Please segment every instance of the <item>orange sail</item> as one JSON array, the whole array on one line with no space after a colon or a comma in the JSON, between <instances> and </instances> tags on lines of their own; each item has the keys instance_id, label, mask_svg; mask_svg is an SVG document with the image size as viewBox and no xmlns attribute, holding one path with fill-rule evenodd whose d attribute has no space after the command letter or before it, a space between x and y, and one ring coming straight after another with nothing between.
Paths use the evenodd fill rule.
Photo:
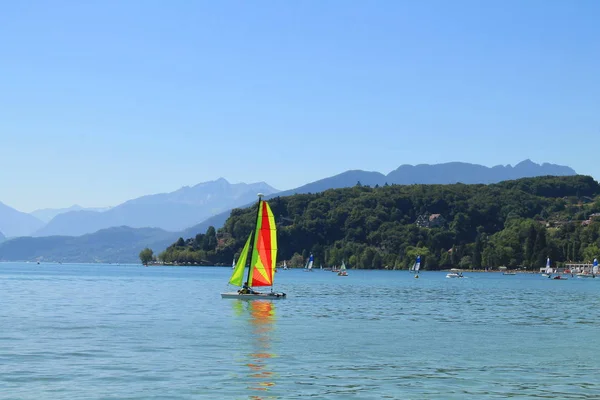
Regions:
<instances>
[{"instance_id":1,"label":"orange sail","mask_svg":"<svg viewBox=\"0 0 600 400\"><path fill-rule=\"evenodd\" d=\"M274 217L269 205L264 201L260 201L259 206L256 230L250 271L251 281L250 286L272 286L274 273L276 264L277 249L276 228Z\"/></svg>"}]
</instances>

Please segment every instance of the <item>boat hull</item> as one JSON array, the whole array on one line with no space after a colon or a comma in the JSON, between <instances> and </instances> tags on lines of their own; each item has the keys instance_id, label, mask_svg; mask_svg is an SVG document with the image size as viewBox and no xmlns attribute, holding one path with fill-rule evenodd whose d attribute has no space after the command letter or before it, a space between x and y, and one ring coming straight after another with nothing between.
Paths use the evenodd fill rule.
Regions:
<instances>
[{"instance_id":1,"label":"boat hull","mask_svg":"<svg viewBox=\"0 0 600 400\"><path fill-rule=\"evenodd\" d=\"M245 294L241 294L236 292L230 292L228 293L221 293L221 297L230 299L251 300L261 299L263 300L267 299L272 300L286 299L286 293L277 293L273 292L269 293Z\"/></svg>"},{"instance_id":2,"label":"boat hull","mask_svg":"<svg viewBox=\"0 0 600 400\"><path fill-rule=\"evenodd\" d=\"M576 274L577 278L595 278L595 275L589 274Z\"/></svg>"}]
</instances>

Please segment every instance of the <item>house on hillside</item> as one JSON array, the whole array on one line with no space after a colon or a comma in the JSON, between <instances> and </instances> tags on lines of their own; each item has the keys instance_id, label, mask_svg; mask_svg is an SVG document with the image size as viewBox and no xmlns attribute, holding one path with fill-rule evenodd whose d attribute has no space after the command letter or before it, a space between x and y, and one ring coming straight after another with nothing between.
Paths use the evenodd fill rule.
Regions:
<instances>
[{"instance_id":1,"label":"house on hillside","mask_svg":"<svg viewBox=\"0 0 600 400\"><path fill-rule=\"evenodd\" d=\"M441 214L431 214L429 217L429 227L437 227L444 226L446 222L446 221Z\"/></svg>"},{"instance_id":2,"label":"house on hillside","mask_svg":"<svg viewBox=\"0 0 600 400\"><path fill-rule=\"evenodd\" d=\"M414 223L419 227L424 228L431 228L445 226L446 222L445 218L440 214L430 214L424 213L426 214L419 215Z\"/></svg>"}]
</instances>

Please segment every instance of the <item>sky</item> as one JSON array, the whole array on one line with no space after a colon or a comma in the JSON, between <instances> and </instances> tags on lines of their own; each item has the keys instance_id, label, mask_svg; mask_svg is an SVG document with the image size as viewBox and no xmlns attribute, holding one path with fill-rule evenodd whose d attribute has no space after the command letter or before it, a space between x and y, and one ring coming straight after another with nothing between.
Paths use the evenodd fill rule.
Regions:
<instances>
[{"instance_id":1,"label":"sky","mask_svg":"<svg viewBox=\"0 0 600 400\"><path fill-rule=\"evenodd\" d=\"M287 1L235 1L141 0L3 2L0 6L0 201L24 212L46 207L111 206L142 195L176 190L180 187L224 177L232 183L264 181L282 191L353 168L388 173L401 165L461 161L486 165L515 164L525 159L567 165L579 172L600 179L600 23L600 3L594 0L384 1L321 0Z\"/></svg>"}]
</instances>

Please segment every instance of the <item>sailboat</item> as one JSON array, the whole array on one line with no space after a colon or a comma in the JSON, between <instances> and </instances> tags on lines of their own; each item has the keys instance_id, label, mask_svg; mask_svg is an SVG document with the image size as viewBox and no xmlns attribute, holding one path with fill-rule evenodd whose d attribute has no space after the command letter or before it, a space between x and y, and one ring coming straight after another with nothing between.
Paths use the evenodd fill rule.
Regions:
<instances>
[{"instance_id":1,"label":"sailboat","mask_svg":"<svg viewBox=\"0 0 600 400\"><path fill-rule=\"evenodd\" d=\"M544 277L551 277L552 271L551 263L550 262L550 258L548 257L547 259L545 271L542 275Z\"/></svg>"},{"instance_id":2,"label":"sailboat","mask_svg":"<svg viewBox=\"0 0 600 400\"><path fill-rule=\"evenodd\" d=\"M415 263L410 269L412 272L413 270L415 274L415 278L419 278L419 273L421 261L421 259L420 255L418 255Z\"/></svg>"},{"instance_id":3,"label":"sailboat","mask_svg":"<svg viewBox=\"0 0 600 400\"><path fill-rule=\"evenodd\" d=\"M228 283L243 288L235 292L221 293L221 298L251 299L281 299L286 297L286 293L273 291L273 283L276 264L277 248L276 226L274 216L268 203L262 200L262 194L259 194L255 230L251 232L244 246L235 268ZM251 288L258 286L271 286L271 293L266 293L257 292ZM244 283L244 274L248 258L250 254L250 263L246 280Z\"/></svg>"},{"instance_id":4,"label":"sailboat","mask_svg":"<svg viewBox=\"0 0 600 400\"><path fill-rule=\"evenodd\" d=\"M339 270L338 275L339 276L348 276L346 269L345 262L343 261Z\"/></svg>"},{"instance_id":5,"label":"sailboat","mask_svg":"<svg viewBox=\"0 0 600 400\"><path fill-rule=\"evenodd\" d=\"M314 262L314 258L312 253L311 253L304 270L306 272L312 272L312 267Z\"/></svg>"},{"instance_id":6,"label":"sailboat","mask_svg":"<svg viewBox=\"0 0 600 400\"><path fill-rule=\"evenodd\" d=\"M287 270L288 269L285 259L283 262L283 266L282 268L283 270Z\"/></svg>"},{"instance_id":7,"label":"sailboat","mask_svg":"<svg viewBox=\"0 0 600 400\"><path fill-rule=\"evenodd\" d=\"M232 269L235 269L236 264L235 259L235 257L234 257L232 265Z\"/></svg>"}]
</instances>

